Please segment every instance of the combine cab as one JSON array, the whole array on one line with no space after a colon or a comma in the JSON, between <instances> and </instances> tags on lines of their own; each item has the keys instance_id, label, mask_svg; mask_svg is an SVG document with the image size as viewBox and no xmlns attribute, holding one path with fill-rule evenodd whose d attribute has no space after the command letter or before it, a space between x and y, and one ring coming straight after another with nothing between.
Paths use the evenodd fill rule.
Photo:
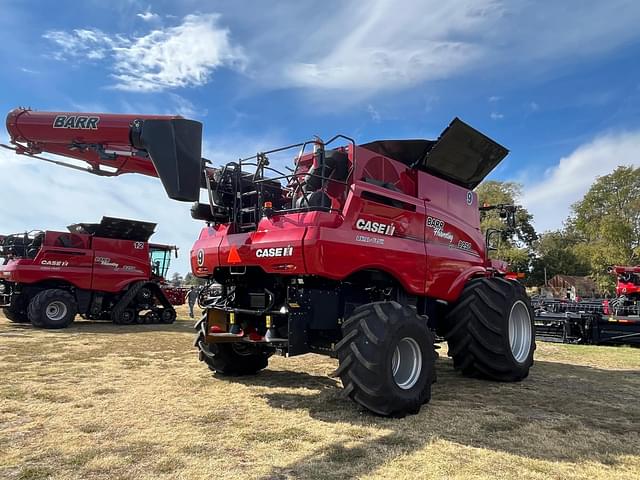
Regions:
<instances>
[{"instance_id":1,"label":"combine cab","mask_svg":"<svg viewBox=\"0 0 640 480\"><path fill-rule=\"evenodd\" d=\"M177 249L172 246L148 243L156 224L105 217L99 224L76 224L68 227L68 232L38 231L5 236L0 244L0 255L3 259L0 269L0 303L7 318L15 322L31 322L35 327L52 328L65 328L72 322L77 314L92 320L109 320L119 324L144 323L172 323L177 315L162 288L172 255Z\"/></svg>"},{"instance_id":2,"label":"combine cab","mask_svg":"<svg viewBox=\"0 0 640 480\"><path fill-rule=\"evenodd\" d=\"M272 353L294 356L311 352L337 357L339 365L335 373L342 381L347 396L370 411L387 416L401 416L418 411L430 398L435 369L434 331L446 338L454 366L465 375L503 381L519 381L528 376L535 348L532 306L521 284L507 278L505 265L488 258L491 241L481 234L476 187L508 153L506 149L456 118L437 140L382 140L360 145L342 134L325 142L318 138L265 152L215 168L200 158L201 124L173 117L32 112L20 109L10 113L7 122L15 153L41 158L42 153L55 153L87 162L89 173L115 175L132 172L159 176L170 198L198 202L201 188L207 189L208 203L194 203L192 217L207 222L191 251L192 272L212 285L200 295L205 314L196 327L200 359L218 374L253 374L266 367ZM93 117L94 129L79 128L76 121L67 123L59 118ZM275 158L291 150L287 168Z\"/></svg>"}]
</instances>

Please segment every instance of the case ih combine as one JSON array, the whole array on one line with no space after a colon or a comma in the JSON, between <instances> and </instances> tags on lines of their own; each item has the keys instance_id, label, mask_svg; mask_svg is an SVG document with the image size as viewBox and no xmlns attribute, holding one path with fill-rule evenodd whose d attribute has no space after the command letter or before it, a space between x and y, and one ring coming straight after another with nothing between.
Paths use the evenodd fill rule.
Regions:
<instances>
[{"instance_id":1,"label":"case ih combine","mask_svg":"<svg viewBox=\"0 0 640 480\"><path fill-rule=\"evenodd\" d=\"M266 367L269 356L276 352L291 356L313 352L337 357L345 395L374 413L395 417L417 412L430 398L435 375L434 330L447 339L454 366L464 374L500 381L519 381L528 375L535 347L532 306L521 284L505 278L504 264L489 259L486 238L482 235L475 188L509 151L456 118L437 140L386 140L359 145L341 134L325 142L316 139L265 152L214 169L201 155L201 123L177 117L35 112L19 108L8 115L7 126L15 152L38 157L43 151L85 161L89 172L105 176L133 172L159 177L170 199L193 201L192 216L207 223L193 247L190 258L194 275L222 284L221 295L202 294L205 316L196 324L199 356L212 370L224 374L252 374ZM270 163L270 157L291 148L296 151L291 168ZM199 203L201 187L207 190L208 203Z\"/></svg>"},{"instance_id":2,"label":"case ih combine","mask_svg":"<svg viewBox=\"0 0 640 480\"><path fill-rule=\"evenodd\" d=\"M35 327L52 328L65 328L72 322L77 314L89 319L111 320L118 324L145 323L172 323L177 315L164 290L164 278L169 267L171 255L177 247L147 243L156 225L151 223L104 217L99 224L76 224L68 227L68 232L40 231L4 236L0 242L0 303L7 318L15 322L31 322ZM176 304L184 303L184 296L173 298Z\"/></svg>"}]
</instances>

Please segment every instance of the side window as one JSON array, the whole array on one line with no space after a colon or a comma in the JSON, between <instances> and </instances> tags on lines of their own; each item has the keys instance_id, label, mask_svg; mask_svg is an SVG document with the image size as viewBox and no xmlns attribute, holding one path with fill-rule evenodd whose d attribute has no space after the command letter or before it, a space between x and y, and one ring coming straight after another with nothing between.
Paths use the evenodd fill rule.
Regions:
<instances>
[{"instance_id":1,"label":"side window","mask_svg":"<svg viewBox=\"0 0 640 480\"><path fill-rule=\"evenodd\" d=\"M165 278L170 265L170 251L166 250L152 250L150 253L150 256L152 275Z\"/></svg>"}]
</instances>

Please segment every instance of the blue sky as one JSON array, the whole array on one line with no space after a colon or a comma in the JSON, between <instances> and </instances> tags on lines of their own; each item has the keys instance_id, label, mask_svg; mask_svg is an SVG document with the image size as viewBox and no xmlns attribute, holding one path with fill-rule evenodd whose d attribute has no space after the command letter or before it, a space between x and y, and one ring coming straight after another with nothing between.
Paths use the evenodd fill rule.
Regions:
<instances>
[{"instance_id":1,"label":"blue sky","mask_svg":"<svg viewBox=\"0 0 640 480\"><path fill-rule=\"evenodd\" d=\"M640 164L640 3L628 0L547 2L482 0L428 1L340 1L254 2L24 1L1 0L0 25L0 106L4 112L21 105L46 110L182 114L205 124L204 154L218 164L267 148L319 135L326 138L339 131L364 142L381 138L434 138L456 115L511 149L511 153L490 178L522 182L522 202L531 210L540 231L560 227L572 202L578 200L597 175L604 175L620 164ZM188 250L201 225L188 217L188 205L167 200L157 180L131 176L114 179L96 178L0 152L3 186L0 190L0 232L37 228L59 228L78 221L90 221L106 214L159 222L155 240L179 244L183 253L175 268L187 272Z\"/></svg>"}]
</instances>

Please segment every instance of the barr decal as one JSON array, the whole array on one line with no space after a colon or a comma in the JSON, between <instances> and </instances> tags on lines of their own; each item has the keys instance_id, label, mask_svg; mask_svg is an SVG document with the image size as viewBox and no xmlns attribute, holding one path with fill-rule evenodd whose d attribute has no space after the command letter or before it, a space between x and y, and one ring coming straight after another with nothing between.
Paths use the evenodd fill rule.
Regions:
<instances>
[{"instance_id":1,"label":"barr decal","mask_svg":"<svg viewBox=\"0 0 640 480\"><path fill-rule=\"evenodd\" d=\"M75 116L59 115L54 118L53 124L53 128L79 129L92 130L97 130L100 117L94 116L80 116L82 115Z\"/></svg>"}]
</instances>

